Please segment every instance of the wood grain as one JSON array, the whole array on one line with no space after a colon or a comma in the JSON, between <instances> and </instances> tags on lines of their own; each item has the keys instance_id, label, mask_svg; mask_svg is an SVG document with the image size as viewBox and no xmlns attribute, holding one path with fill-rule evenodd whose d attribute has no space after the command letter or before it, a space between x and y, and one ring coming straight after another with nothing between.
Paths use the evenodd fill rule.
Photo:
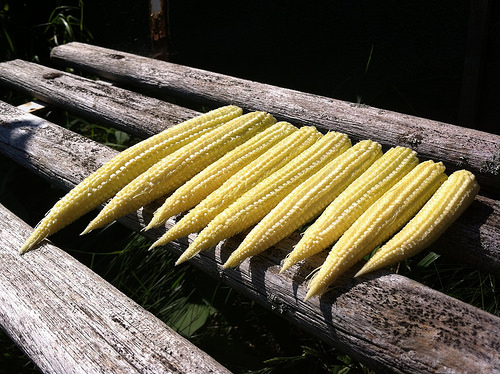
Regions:
<instances>
[{"instance_id":1,"label":"wood grain","mask_svg":"<svg viewBox=\"0 0 500 374\"><path fill-rule=\"evenodd\" d=\"M500 348L500 319L492 315L422 285L402 276L381 271L359 279L351 278L357 267L340 279L333 290L322 297L303 302L306 290L305 277L325 259L321 254L293 267L283 274L278 274L281 260L297 240L296 233L269 251L245 261L238 269L222 271L222 265L241 240L240 235L220 243L215 249L209 250L189 261L201 270L221 279L230 286L279 314L304 330L352 355L380 372L410 373L435 372L492 372L500 370L500 363L495 357ZM63 162L59 157L86 160L71 166L70 170L44 173L50 181L61 185L76 184L112 153L107 148L76 136L74 145L66 144L63 148L68 155L53 154L53 158L37 156L45 153L36 146L47 135L56 145L59 141L57 134L71 142L70 133L63 129L53 130L56 126L4 104L0 108L0 140L3 150L12 146L4 140L23 134L30 141L26 157L17 156L16 160L31 160L32 168L41 159L44 163L38 167L44 169ZM138 232L151 217L154 207L149 206L120 220L124 224ZM193 240L192 236L172 243L165 248L178 254ZM29 253L27 259L41 259L53 248L45 242L40 248ZM53 277L51 268L47 267L43 278L47 282L58 282L58 276ZM150 239L157 238L166 228L145 232ZM19 147L8 154L21 153L25 150ZM61 310L56 306L47 306L48 310ZM6 227L8 238L14 228ZM70 285L74 280L70 277L64 281ZM171 226L176 219L170 219L166 226ZM7 279L17 279L12 275L7 275ZM24 278L13 282L26 282Z\"/></svg>"},{"instance_id":2,"label":"wood grain","mask_svg":"<svg viewBox=\"0 0 500 374\"><path fill-rule=\"evenodd\" d=\"M231 103L250 110L265 110L279 118L295 123L314 125L325 130L334 130L348 134L353 140L368 139L380 142L384 146L402 145L411 147L424 159L442 160L450 171L466 168L474 173L483 189L495 194L497 198L500 190L500 136L430 120L371 107L346 102L215 73L81 43L70 43L52 49L51 58L56 62L116 81L162 93L167 93L211 103Z\"/></svg>"},{"instance_id":3,"label":"wood grain","mask_svg":"<svg viewBox=\"0 0 500 374\"><path fill-rule=\"evenodd\" d=\"M17 251L32 229L0 204L0 262L2 266L0 273L0 326L31 359L42 372L51 373L224 373L230 373L209 356L176 333L159 320L63 251L48 243L37 251L20 256Z\"/></svg>"},{"instance_id":4,"label":"wood grain","mask_svg":"<svg viewBox=\"0 0 500 374\"><path fill-rule=\"evenodd\" d=\"M21 60L14 60L0 63L0 83L17 90L25 92L41 100L61 107L67 110L103 124L110 125L118 129L126 130L140 137L146 137L156 133L168 127L191 118L199 114L195 111L144 95L107 84L101 81L87 79L79 76Z\"/></svg>"}]
</instances>

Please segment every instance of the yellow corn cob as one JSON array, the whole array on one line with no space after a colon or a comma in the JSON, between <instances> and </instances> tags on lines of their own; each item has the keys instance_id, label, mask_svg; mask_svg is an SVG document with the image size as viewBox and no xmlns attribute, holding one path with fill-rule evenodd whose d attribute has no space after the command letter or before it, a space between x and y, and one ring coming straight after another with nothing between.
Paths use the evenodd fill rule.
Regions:
<instances>
[{"instance_id":1,"label":"yellow corn cob","mask_svg":"<svg viewBox=\"0 0 500 374\"><path fill-rule=\"evenodd\" d=\"M381 145L370 140L365 140L358 143L330 162L320 170L302 183L289 194L256 225L222 267L226 268L237 266L246 258L257 254L267 249L289 235L301 226L314 218L351 183L357 178L382 155Z\"/></svg>"},{"instance_id":2,"label":"yellow corn cob","mask_svg":"<svg viewBox=\"0 0 500 374\"><path fill-rule=\"evenodd\" d=\"M228 153L212 164L203 170L179 188L171 195L167 198L163 204L155 213L146 230L161 225L170 217L185 211L193 207L201 201L208 195L219 187L228 179L248 164L257 158L290 134L297 130L296 127L286 122L278 122Z\"/></svg>"},{"instance_id":3,"label":"yellow corn cob","mask_svg":"<svg viewBox=\"0 0 500 374\"><path fill-rule=\"evenodd\" d=\"M314 295L323 293L329 285L341 274L355 264L403 226L425 203L446 179L444 164L427 161L418 165L363 213L341 237L331 250L320 270L313 276L308 285L309 290L306 296L306 300Z\"/></svg>"},{"instance_id":4,"label":"yellow corn cob","mask_svg":"<svg viewBox=\"0 0 500 374\"><path fill-rule=\"evenodd\" d=\"M396 147L389 150L364 173L350 185L330 204L316 221L307 229L299 242L285 260L281 270L283 272L294 264L323 250L336 241L352 224L362 213L396 183L418 164L418 159L415 152L408 148Z\"/></svg>"},{"instance_id":5,"label":"yellow corn cob","mask_svg":"<svg viewBox=\"0 0 500 374\"><path fill-rule=\"evenodd\" d=\"M169 128L127 149L111 159L79 184L61 199L53 207L37 226L20 250L21 254L30 249L42 240L58 231L93 209L111 197L124 186L159 160L184 146L217 126L241 115L243 110L238 107L230 105L214 110Z\"/></svg>"},{"instance_id":6,"label":"yellow corn cob","mask_svg":"<svg viewBox=\"0 0 500 374\"><path fill-rule=\"evenodd\" d=\"M465 170L453 172L412 220L398 233L378 250L374 255L355 276L359 276L384 267L389 266L415 255L433 243L463 212L472 202L479 191L479 187L473 174Z\"/></svg>"},{"instance_id":7,"label":"yellow corn cob","mask_svg":"<svg viewBox=\"0 0 500 374\"><path fill-rule=\"evenodd\" d=\"M297 186L350 147L350 141L346 135L332 132L324 136L313 145L283 167L262 181L244 194L227 208L215 217L181 256L175 264L179 264L192 257L202 250L207 249L223 239L230 237L246 229L260 220Z\"/></svg>"},{"instance_id":8,"label":"yellow corn cob","mask_svg":"<svg viewBox=\"0 0 500 374\"><path fill-rule=\"evenodd\" d=\"M173 240L189 235L190 233L197 232L204 228L215 216L226 208L244 193L261 181L285 165L299 154L317 141L322 135L313 126L305 126L287 137L241 170L230 178L220 187L214 191L203 200L187 214L150 247L151 248L168 243Z\"/></svg>"},{"instance_id":9,"label":"yellow corn cob","mask_svg":"<svg viewBox=\"0 0 500 374\"><path fill-rule=\"evenodd\" d=\"M83 234L112 222L116 219L134 211L160 197L172 191L191 178L200 171L224 155L256 134L277 121L271 115L263 112L253 112L236 118L205 134L201 137L159 161L146 171L140 175L122 189L116 195L87 227Z\"/></svg>"}]
</instances>

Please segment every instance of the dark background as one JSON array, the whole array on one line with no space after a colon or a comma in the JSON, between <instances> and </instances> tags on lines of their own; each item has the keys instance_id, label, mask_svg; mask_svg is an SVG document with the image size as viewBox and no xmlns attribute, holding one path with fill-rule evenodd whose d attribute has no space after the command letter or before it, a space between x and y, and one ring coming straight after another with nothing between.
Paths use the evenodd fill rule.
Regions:
<instances>
[{"instance_id":1,"label":"dark background","mask_svg":"<svg viewBox=\"0 0 500 374\"><path fill-rule=\"evenodd\" d=\"M233 2L168 1L169 61L177 63L348 101L355 102L491 132L498 133L500 65L499 36L500 3L491 1L482 19L481 11L484 1L354 1L296 1L279 2L267 1ZM94 44L145 55L151 55L148 14L148 2L113 1L85 3L86 23L94 34ZM473 114L461 114L460 109Z\"/></svg>"}]
</instances>

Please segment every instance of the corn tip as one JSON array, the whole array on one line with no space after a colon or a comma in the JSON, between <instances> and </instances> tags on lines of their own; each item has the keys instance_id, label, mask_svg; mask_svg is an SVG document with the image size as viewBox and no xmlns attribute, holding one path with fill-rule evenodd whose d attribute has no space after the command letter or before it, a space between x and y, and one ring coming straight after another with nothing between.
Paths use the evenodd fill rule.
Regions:
<instances>
[{"instance_id":1,"label":"corn tip","mask_svg":"<svg viewBox=\"0 0 500 374\"><path fill-rule=\"evenodd\" d=\"M92 227L91 226L92 223L88 225L80 234L80 236L82 236L89 233L95 229Z\"/></svg>"},{"instance_id":2,"label":"corn tip","mask_svg":"<svg viewBox=\"0 0 500 374\"><path fill-rule=\"evenodd\" d=\"M143 228L142 227L141 231L145 231L144 232L156 227L157 226L151 223L153 222L151 222Z\"/></svg>"},{"instance_id":3,"label":"corn tip","mask_svg":"<svg viewBox=\"0 0 500 374\"><path fill-rule=\"evenodd\" d=\"M177 233L173 230L175 226L174 226L156 241L157 246L158 245L163 245L167 243L181 238L185 236L187 236L187 234L185 235L181 233Z\"/></svg>"},{"instance_id":4,"label":"corn tip","mask_svg":"<svg viewBox=\"0 0 500 374\"><path fill-rule=\"evenodd\" d=\"M246 258L251 257L246 255L240 251L236 250L229 257L226 261L223 266L223 268L234 268L240 265Z\"/></svg>"},{"instance_id":5,"label":"corn tip","mask_svg":"<svg viewBox=\"0 0 500 374\"><path fill-rule=\"evenodd\" d=\"M156 241L153 243L151 245L148 250L149 251L150 251L155 248L159 246L160 246L159 241L158 239L157 241Z\"/></svg>"},{"instance_id":6,"label":"corn tip","mask_svg":"<svg viewBox=\"0 0 500 374\"><path fill-rule=\"evenodd\" d=\"M168 234L168 230L167 232L153 243L152 246L157 247L165 245L170 242L179 238L171 238Z\"/></svg>"},{"instance_id":7,"label":"corn tip","mask_svg":"<svg viewBox=\"0 0 500 374\"><path fill-rule=\"evenodd\" d=\"M192 257L187 256L184 252L178 259L175 263L175 266L179 265L190 259Z\"/></svg>"},{"instance_id":8,"label":"corn tip","mask_svg":"<svg viewBox=\"0 0 500 374\"><path fill-rule=\"evenodd\" d=\"M41 244L47 237L47 235L40 235L38 231L35 228L35 230L32 234L23 244L19 250L19 254L22 255L31 250L41 245Z\"/></svg>"},{"instance_id":9,"label":"corn tip","mask_svg":"<svg viewBox=\"0 0 500 374\"><path fill-rule=\"evenodd\" d=\"M279 272L280 274L284 272L292 266L293 264L286 260L285 260Z\"/></svg>"},{"instance_id":10,"label":"corn tip","mask_svg":"<svg viewBox=\"0 0 500 374\"><path fill-rule=\"evenodd\" d=\"M23 255L24 254L32 248L32 245L28 244L29 245L25 244L20 248L19 253L21 255Z\"/></svg>"},{"instance_id":11,"label":"corn tip","mask_svg":"<svg viewBox=\"0 0 500 374\"><path fill-rule=\"evenodd\" d=\"M304 297L304 301L306 301L310 298L317 295L321 295L325 292L325 288L320 282L316 282L314 281L315 277L314 276L308 284L308 289L305 299Z\"/></svg>"},{"instance_id":12,"label":"corn tip","mask_svg":"<svg viewBox=\"0 0 500 374\"><path fill-rule=\"evenodd\" d=\"M251 256L241 258L240 256L235 256L231 255L226 261L223 265L223 269L236 268L247 258ZM235 253L236 252L232 253L235 254Z\"/></svg>"},{"instance_id":13,"label":"corn tip","mask_svg":"<svg viewBox=\"0 0 500 374\"><path fill-rule=\"evenodd\" d=\"M307 292L305 297L304 298L304 302L306 302L312 297L316 295L316 293L313 289L309 289Z\"/></svg>"},{"instance_id":14,"label":"corn tip","mask_svg":"<svg viewBox=\"0 0 500 374\"><path fill-rule=\"evenodd\" d=\"M358 277L359 277L366 274L366 273L370 272L370 269L366 267L366 265L362 267L354 276L355 278Z\"/></svg>"}]
</instances>

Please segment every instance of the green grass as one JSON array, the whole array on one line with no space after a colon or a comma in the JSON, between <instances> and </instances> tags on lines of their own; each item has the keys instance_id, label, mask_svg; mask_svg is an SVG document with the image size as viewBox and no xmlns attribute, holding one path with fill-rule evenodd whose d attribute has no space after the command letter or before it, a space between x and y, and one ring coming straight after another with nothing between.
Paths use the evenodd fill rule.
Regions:
<instances>
[{"instance_id":1,"label":"green grass","mask_svg":"<svg viewBox=\"0 0 500 374\"><path fill-rule=\"evenodd\" d=\"M84 3L82 0L78 0L78 6L64 5L57 6L51 13L47 22L38 26L43 28L43 33L47 36L46 38L52 46L56 46L79 40L85 40L89 41L93 38L91 33L84 25Z\"/></svg>"},{"instance_id":2,"label":"green grass","mask_svg":"<svg viewBox=\"0 0 500 374\"><path fill-rule=\"evenodd\" d=\"M50 49L58 45L74 41L90 42L93 38L91 33L84 24L84 1L80 0L51 0L43 2L38 2L31 0L0 0L0 62L17 58L22 58L30 61L43 62L48 61Z\"/></svg>"},{"instance_id":3,"label":"green grass","mask_svg":"<svg viewBox=\"0 0 500 374\"><path fill-rule=\"evenodd\" d=\"M441 292L472 305L478 308L500 317L500 296L496 277L491 274L485 273L464 264L456 262L429 251L425 251L417 256L404 262L399 268L398 272L404 275Z\"/></svg>"}]
</instances>

